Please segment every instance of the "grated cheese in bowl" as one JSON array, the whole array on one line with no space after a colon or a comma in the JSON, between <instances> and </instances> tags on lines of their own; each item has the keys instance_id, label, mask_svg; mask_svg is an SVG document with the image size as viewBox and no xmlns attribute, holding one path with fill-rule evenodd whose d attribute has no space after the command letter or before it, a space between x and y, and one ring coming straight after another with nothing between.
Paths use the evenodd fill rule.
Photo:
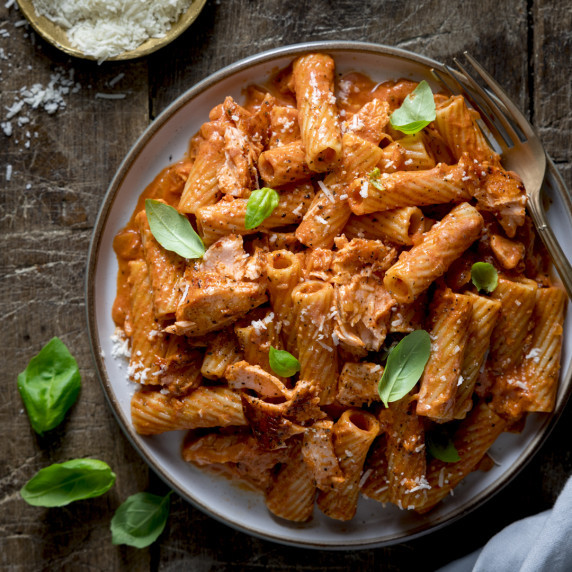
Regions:
<instances>
[{"instance_id":1,"label":"grated cheese in bowl","mask_svg":"<svg viewBox=\"0 0 572 572\"><path fill-rule=\"evenodd\" d=\"M119 55L124 52L133 50L150 38L161 38L170 30L171 26L191 5L192 0L32 0L37 14L45 17L66 30L70 43L85 54L101 61Z\"/></svg>"}]
</instances>

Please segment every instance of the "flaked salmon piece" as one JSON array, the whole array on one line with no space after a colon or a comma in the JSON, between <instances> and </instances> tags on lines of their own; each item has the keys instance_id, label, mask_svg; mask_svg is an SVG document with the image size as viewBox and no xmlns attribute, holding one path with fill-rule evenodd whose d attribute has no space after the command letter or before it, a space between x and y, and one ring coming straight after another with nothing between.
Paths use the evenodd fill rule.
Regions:
<instances>
[{"instance_id":1,"label":"flaked salmon piece","mask_svg":"<svg viewBox=\"0 0 572 572\"><path fill-rule=\"evenodd\" d=\"M258 398L251 396L246 393L241 394L244 415L249 423L258 442L261 447L267 450L270 450L287 447L286 441L290 438L305 431L304 427L291 421L283 416L280 405L268 403Z\"/></svg>"},{"instance_id":2,"label":"flaked salmon piece","mask_svg":"<svg viewBox=\"0 0 572 572\"><path fill-rule=\"evenodd\" d=\"M305 258L305 274L308 278L341 283L346 283L356 274L364 274L369 275L374 272L383 272L393 264L397 257L397 251L394 247L386 245L380 240L375 240L356 238L349 240L343 235L335 239L336 252L329 249L317 248L309 251Z\"/></svg>"},{"instance_id":3,"label":"flaked salmon piece","mask_svg":"<svg viewBox=\"0 0 572 572\"><path fill-rule=\"evenodd\" d=\"M524 186L517 174L494 165L483 163L481 167L485 177L481 187L477 188L474 195L477 200L479 209L493 212L509 238L514 238L517 227L524 225L525 215L525 210L527 199Z\"/></svg>"},{"instance_id":4,"label":"flaked salmon piece","mask_svg":"<svg viewBox=\"0 0 572 572\"><path fill-rule=\"evenodd\" d=\"M185 395L202 384L201 366L203 359L203 354L198 350L191 347L186 338L178 336L168 336L166 353L164 357L157 356L156 363L159 367L160 371L156 376L156 383L161 385L167 389L171 395L179 397Z\"/></svg>"},{"instance_id":5,"label":"flaked salmon piece","mask_svg":"<svg viewBox=\"0 0 572 572\"><path fill-rule=\"evenodd\" d=\"M524 259L525 253L525 247L523 243L505 238L504 236L497 234L491 234L489 242L492 251L496 258L504 268L509 270L514 268Z\"/></svg>"},{"instance_id":6,"label":"flaked salmon piece","mask_svg":"<svg viewBox=\"0 0 572 572\"><path fill-rule=\"evenodd\" d=\"M332 266L335 253L329 249L317 248L308 250L304 258L305 266L304 274L308 278L313 279L317 279L325 281L329 281L332 276Z\"/></svg>"},{"instance_id":7,"label":"flaked salmon piece","mask_svg":"<svg viewBox=\"0 0 572 572\"><path fill-rule=\"evenodd\" d=\"M302 456L311 474L317 488L323 490L327 490L344 482L345 478L340 467L339 462L334 450L333 435L333 421L329 420L317 421L304 432L302 450Z\"/></svg>"},{"instance_id":8,"label":"flaked salmon piece","mask_svg":"<svg viewBox=\"0 0 572 572\"><path fill-rule=\"evenodd\" d=\"M299 380L292 391L291 399L281 404L282 410L284 415L300 423L308 422L309 420L322 419L327 415L319 408L320 398L318 394L318 388L311 382L307 380Z\"/></svg>"},{"instance_id":9,"label":"flaked salmon piece","mask_svg":"<svg viewBox=\"0 0 572 572\"><path fill-rule=\"evenodd\" d=\"M338 237L336 241L337 250L333 258L332 267L335 276L334 281L338 283L346 283L352 279L356 274L364 274L369 275L375 272L385 272L395 261L397 257L397 251L394 247L386 245L380 240L375 240L359 238L355 238L349 241L344 237Z\"/></svg>"},{"instance_id":10,"label":"flaked salmon piece","mask_svg":"<svg viewBox=\"0 0 572 572\"><path fill-rule=\"evenodd\" d=\"M319 407L319 398L316 387L310 382L305 380L300 380L292 391L290 399L281 403L270 403L244 393L242 394L243 412L253 429L254 433L262 447L269 449L284 447L287 439L306 430L301 424L310 420L322 419L327 416Z\"/></svg>"},{"instance_id":11,"label":"flaked salmon piece","mask_svg":"<svg viewBox=\"0 0 572 572\"><path fill-rule=\"evenodd\" d=\"M244 251L242 237L238 235L229 235L220 239L209 248L201 261L187 267L184 277L179 281L179 290L183 292L175 314L176 322L164 330L178 335L199 336L220 329L232 323L266 301L266 284L262 279L263 260L264 254L261 250L257 250L254 256L250 256Z\"/></svg>"},{"instance_id":12,"label":"flaked salmon piece","mask_svg":"<svg viewBox=\"0 0 572 572\"><path fill-rule=\"evenodd\" d=\"M168 327L165 331L179 335L198 336L220 329L230 324L267 300L265 283L238 281L217 274L191 271L187 273L185 278L186 282L185 292L176 312L176 321L174 325Z\"/></svg>"},{"instance_id":13,"label":"flaked salmon piece","mask_svg":"<svg viewBox=\"0 0 572 572\"><path fill-rule=\"evenodd\" d=\"M284 449L270 451L262 449L250 431L237 430L229 434L225 434L218 432L198 436L193 432L189 432L183 445L182 454L184 460L202 467L206 466L211 467L216 471L241 479L261 490L265 490L269 483L271 474L274 467L288 458Z\"/></svg>"},{"instance_id":14,"label":"flaked salmon piece","mask_svg":"<svg viewBox=\"0 0 572 572\"><path fill-rule=\"evenodd\" d=\"M361 347L369 351L378 351L385 340L391 315L391 310L396 302L383 285L382 281L375 276L354 275L348 284L336 284L335 291L335 298L337 311L335 331L341 341L351 346L359 348Z\"/></svg>"},{"instance_id":15,"label":"flaked salmon piece","mask_svg":"<svg viewBox=\"0 0 572 572\"><path fill-rule=\"evenodd\" d=\"M353 133L359 136L363 139L379 145L385 135L385 128L389 120L389 103L378 99L374 99L367 103L348 120L342 122L342 133L349 132Z\"/></svg>"},{"instance_id":16,"label":"flaked salmon piece","mask_svg":"<svg viewBox=\"0 0 572 572\"><path fill-rule=\"evenodd\" d=\"M224 193L240 198L248 196L251 188L255 185L256 178L254 161L250 148L250 143L247 137L236 127L230 125L225 129L224 136L224 161L219 170L218 175L218 181L219 189Z\"/></svg>"},{"instance_id":17,"label":"flaked salmon piece","mask_svg":"<svg viewBox=\"0 0 572 572\"><path fill-rule=\"evenodd\" d=\"M254 391L261 396L267 398L280 397L284 397L288 399L292 398L292 391L287 388L278 378L266 371L258 365L252 365L243 360L232 365L227 368L225 375L230 387L235 390L245 389L249 389Z\"/></svg>"},{"instance_id":18,"label":"flaked salmon piece","mask_svg":"<svg viewBox=\"0 0 572 572\"><path fill-rule=\"evenodd\" d=\"M203 257L202 262L198 265L197 270L208 273L216 273L224 277L238 281L243 279L247 273L247 266L251 257L244 251L242 236L231 234L220 239L208 248ZM253 278L254 279L258 278L259 274Z\"/></svg>"},{"instance_id":19,"label":"flaked salmon piece","mask_svg":"<svg viewBox=\"0 0 572 572\"><path fill-rule=\"evenodd\" d=\"M353 327L348 323L338 319L336 323L334 331L339 343L343 350L348 352L357 359L363 358L367 355L368 351L365 347L365 344L360 335L357 328Z\"/></svg>"},{"instance_id":20,"label":"flaked salmon piece","mask_svg":"<svg viewBox=\"0 0 572 572\"><path fill-rule=\"evenodd\" d=\"M218 172L218 182L219 188L223 193L238 197L248 197L252 189L258 186L256 163L267 139L270 120L269 110L274 104L273 96L268 96L263 101L258 111L253 115L235 102L232 97L227 97L222 105L222 114L225 126L223 135L224 139L224 161Z\"/></svg>"},{"instance_id":21,"label":"flaked salmon piece","mask_svg":"<svg viewBox=\"0 0 572 572\"><path fill-rule=\"evenodd\" d=\"M200 466L214 463L245 462L250 458L258 462L265 458L269 459L272 466L282 458L280 454L274 453L270 454L260 448L256 439L250 432L238 431L228 434L224 434L217 432L199 436L190 432L184 443L182 452L184 460L193 462Z\"/></svg>"}]
</instances>

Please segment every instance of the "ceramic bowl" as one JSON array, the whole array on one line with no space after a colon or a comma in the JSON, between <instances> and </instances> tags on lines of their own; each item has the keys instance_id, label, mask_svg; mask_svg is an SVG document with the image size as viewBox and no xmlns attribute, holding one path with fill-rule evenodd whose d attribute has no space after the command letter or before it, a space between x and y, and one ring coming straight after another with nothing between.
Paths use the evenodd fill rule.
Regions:
<instances>
[{"instance_id":1,"label":"ceramic bowl","mask_svg":"<svg viewBox=\"0 0 572 572\"><path fill-rule=\"evenodd\" d=\"M207 119L210 109L229 94L240 102L243 88L252 83L263 83L271 72L286 65L299 54L312 51L327 52L335 58L337 72L360 71L377 81L402 77L428 81L438 89L430 73L431 68L443 69L438 62L399 49L378 45L347 42L322 42L297 45L269 51L243 60L223 69L197 84L170 105L145 131L127 155L113 179L105 197L94 231L89 257L86 292L89 330L95 362L105 394L121 426L139 453L165 482L191 503L213 517L245 532L273 541L304 547L327 549L347 549L370 548L406 541L455 521L489 499L512 479L540 447L563 409L571 389L572 323L570 310L565 325L562 374L555 411L552 415L530 415L521 434L504 434L493 444L490 454L497 464L488 472L477 471L469 475L436 509L423 516L361 498L355 518L349 522L332 521L315 509L314 518L308 524L292 524L272 516L265 507L262 495L246 490L223 477L215 476L181 460L180 450L184 432L174 432L145 438L135 433L130 418L130 398L136 386L127 380L127 364L112 357L114 325L111 310L116 290L117 262L112 247L113 237L128 221L140 194L160 170L184 156L190 138ZM551 222L563 245L566 233L570 234L570 224L559 205L563 182L550 163L545 190L553 204L549 211Z\"/></svg>"}]
</instances>

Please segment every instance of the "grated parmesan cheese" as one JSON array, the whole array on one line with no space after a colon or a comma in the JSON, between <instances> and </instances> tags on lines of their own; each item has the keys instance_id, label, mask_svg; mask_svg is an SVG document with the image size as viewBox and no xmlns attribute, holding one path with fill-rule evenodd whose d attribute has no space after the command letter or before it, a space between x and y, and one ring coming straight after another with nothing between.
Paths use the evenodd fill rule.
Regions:
<instances>
[{"instance_id":1,"label":"grated parmesan cheese","mask_svg":"<svg viewBox=\"0 0 572 572\"><path fill-rule=\"evenodd\" d=\"M432 488L431 486L425 478L426 477L420 476L422 477L418 477L413 481L417 484L414 487L407 491L405 491L405 494L411 494L416 492L420 490L429 490Z\"/></svg>"},{"instance_id":2,"label":"grated parmesan cheese","mask_svg":"<svg viewBox=\"0 0 572 572\"><path fill-rule=\"evenodd\" d=\"M125 358L129 359L131 357L131 353L129 347L129 340L122 328L116 328L114 334L110 337L113 344L112 351L112 356L114 359L121 358Z\"/></svg>"},{"instance_id":3,"label":"grated parmesan cheese","mask_svg":"<svg viewBox=\"0 0 572 572\"><path fill-rule=\"evenodd\" d=\"M320 180L319 182L318 180L318 184L320 188L324 193L330 202L334 203L335 199L330 189Z\"/></svg>"},{"instance_id":4,"label":"grated parmesan cheese","mask_svg":"<svg viewBox=\"0 0 572 572\"><path fill-rule=\"evenodd\" d=\"M357 486L361 489L364 485L367 480L374 470L370 468L363 472L363 473Z\"/></svg>"},{"instance_id":5,"label":"grated parmesan cheese","mask_svg":"<svg viewBox=\"0 0 572 572\"><path fill-rule=\"evenodd\" d=\"M445 467L442 467L439 473L438 480L438 484L439 488L443 488L444 483L444 479Z\"/></svg>"},{"instance_id":6,"label":"grated parmesan cheese","mask_svg":"<svg viewBox=\"0 0 572 572\"><path fill-rule=\"evenodd\" d=\"M125 73L121 72L123 73L120 73L107 83L111 88L125 77Z\"/></svg>"},{"instance_id":7,"label":"grated parmesan cheese","mask_svg":"<svg viewBox=\"0 0 572 572\"><path fill-rule=\"evenodd\" d=\"M304 206L301 202L291 213L298 217L302 215L302 210ZM276 235L272 235L274 236L274 242L276 239Z\"/></svg>"},{"instance_id":8,"label":"grated parmesan cheese","mask_svg":"<svg viewBox=\"0 0 572 572\"><path fill-rule=\"evenodd\" d=\"M7 137L9 137L12 135L13 131L12 125L10 121L8 121L0 123L0 126Z\"/></svg>"},{"instance_id":9,"label":"grated parmesan cheese","mask_svg":"<svg viewBox=\"0 0 572 572\"><path fill-rule=\"evenodd\" d=\"M333 350L333 348L329 346L328 346L319 340L316 340L317 342L321 347L329 352L332 352Z\"/></svg>"},{"instance_id":10,"label":"grated parmesan cheese","mask_svg":"<svg viewBox=\"0 0 572 572\"><path fill-rule=\"evenodd\" d=\"M133 50L150 38L162 38L170 30L171 26L190 5L192 0L166 0L151 2L147 0L134 0L127 2L120 0L33 0L34 6L37 14L45 17L66 30L69 41L76 48L100 61L116 56L124 52Z\"/></svg>"},{"instance_id":11,"label":"grated parmesan cheese","mask_svg":"<svg viewBox=\"0 0 572 572\"><path fill-rule=\"evenodd\" d=\"M66 96L77 93L81 89L81 85L74 80L74 68L67 72L58 67L50 76L50 82L46 85L36 83L29 87L25 86L19 89L14 95L12 104L5 107L6 112L0 125L5 136L10 137L15 133L12 119L18 127L31 124L31 119L25 114L29 110L41 110L51 115L66 108ZM26 137L31 138L30 132L26 130ZM37 131L33 134L37 138ZM26 147L30 147L28 141Z\"/></svg>"},{"instance_id":12,"label":"grated parmesan cheese","mask_svg":"<svg viewBox=\"0 0 572 572\"><path fill-rule=\"evenodd\" d=\"M127 95L123 93L116 93L112 94L108 93L103 93L99 92L94 95L98 99L104 99L115 100L124 99Z\"/></svg>"}]
</instances>

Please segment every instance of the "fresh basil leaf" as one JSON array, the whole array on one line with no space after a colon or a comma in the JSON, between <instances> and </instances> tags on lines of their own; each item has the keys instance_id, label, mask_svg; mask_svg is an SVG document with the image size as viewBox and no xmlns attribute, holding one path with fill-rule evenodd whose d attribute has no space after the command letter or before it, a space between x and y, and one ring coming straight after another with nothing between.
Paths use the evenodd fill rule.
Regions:
<instances>
[{"instance_id":1,"label":"fresh basil leaf","mask_svg":"<svg viewBox=\"0 0 572 572\"><path fill-rule=\"evenodd\" d=\"M291 354L284 350L278 350L271 346L269 353L269 361L271 369L278 375L282 377L290 377L300 370L300 362Z\"/></svg>"},{"instance_id":2,"label":"fresh basil leaf","mask_svg":"<svg viewBox=\"0 0 572 572\"><path fill-rule=\"evenodd\" d=\"M460 460L458 452L449 436L439 431L431 431L426 434L426 445L428 453L434 458L449 463L456 462Z\"/></svg>"},{"instance_id":3,"label":"fresh basil leaf","mask_svg":"<svg viewBox=\"0 0 572 572\"><path fill-rule=\"evenodd\" d=\"M59 507L67 505L74 501L96 497L101 495L108 491L114 483L116 476L105 462L94 459L75 459L59 464L53 464L39 471L33 478L28 481L20 491L22 497L29 505L47 507Z\"/></svg>"},{"instance_id":4,"label":"fresh basil leaf","mask_svg":"<svg viewBox=\"0 0 572 572\"><path fill-rule=\"evenodd\" d=\"M258 227L264 220L270 216L279 203L279 194L274 190L267 187L263 187L252 192L248 200L247 205L245 221L245 225L246 229L252 229Z\"/></svg>"},{"instance_id":5,"label":"fresh basil leaf","mask_svg":"<svg viewBox=\"0 0 572 572\"><path fill-rule=\"evenodd\" d=\"M372 185L379 190L383 192L384 188L380 182L379 180L381 175L380 169L376 166L369 174L369 180Z\"/></svg>"},{"instance_id":6,"label":"fresh basil leaf","mask_svg":"<svg viewBox=\"0 0 572 572\"><path fill-rule=\"evenodd\" d=\"M163 497L144 492L135 494L129 497L119 507L112 518L110 527L112 535L112 541L113 545L124 544L138 548L145 548L154 542L164 530L169 515L171 490L167 495Z\"/></svg>"},{"instance_id":7,"label":"fresh basil leaf","mask_svg":"<svg viewBox=\"0 0 572 572\"><path fill-rule=\"evenodd\" d=\"M394 111L390 117L390 122L392 127L406 134L414 134L420 131L424 128L436 118L436 109L433 94L429 85L424 79L418 85L405 99L401 107Z\"/></svg>"},{"instance_id":8,"label":"fresh basil leaf","mask_svg":"<svg viewBox=\"0 0 572 572\"><path fill-rule=\"evenodd\" d=\"M418 381L422 374L431 352L431 342L429 334L423 330L416 330L403 338L389 353L384 371L378 386L378 394L387 408L389 402L397 401L409 393Z\"/></svg>"},{"instance_id":9,"label":"fresh basil leaf","mask_svg":"<svg viewBox=\"0 0 572 572\"><path fill-rule=\"evenodd\" d=\"M483 290L489 293L493 292L496 288L498 284L498 274L495 268L492 264L483 262L477 262L472 265L471 270L471 278L472 282L479 291Z\"/></svg>"},{"instance_id":10,"label":"fresh basil leaf","mask_svg":"<svg viewBox=\"0 0 572 572\"><path fill-rule=\"evenodd\" d=\"M81 386L81 377L77 363L65 345L59 338L55 337L50 340L37 355L32 358L24 371L18 375L17 385L33 429L37 433L41 435L57 426L61 423L70 407L76 402Z\"/></svg>"},{"instance_id":11,"label":"fresh basil leaf","mask_svg":"<svg viewBox=\"0 0 572 572\"><path fill-rule=\"evenodd\" d=\"M201 239L194 230L187 217L179 212L174 208L157 200L151 199L145 199L145 208L151 232L156 240L167 250L172 251L187 259L194 259L202 257L205 252L205 247Z\"/></svg>"}]
</instances>

